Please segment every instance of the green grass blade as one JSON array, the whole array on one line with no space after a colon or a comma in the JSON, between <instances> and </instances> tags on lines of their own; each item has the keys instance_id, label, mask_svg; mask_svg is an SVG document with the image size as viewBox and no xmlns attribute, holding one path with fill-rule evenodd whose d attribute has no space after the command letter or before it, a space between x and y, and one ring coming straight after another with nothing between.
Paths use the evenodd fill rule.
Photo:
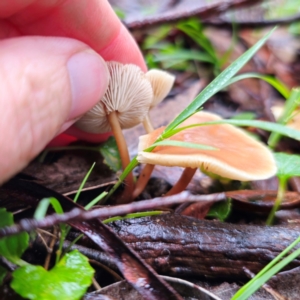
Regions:
<instances>
[{"instance_id":1,"label":"green grass blade","mask_svg":"<svg viewBox=\"0 0 300 300\"><path fill-rule=\"evenodd\" d=\"M128 166L127 166L123 172L120 176L118 181L112 188L108 193L106 197L102 200L102 204L104 204L107 200L117 189L128 175L139 163L137 160L137 156L135 156Z\"/></svg>"},{"instance_id":2,"label":"green grass blade","mask_svg":"<svg viewBox=\"0 0 300 300\"><path fill-rule=\"evenodd\" d=\"M285 266L298 256L300 255L300 248L282 260L283 255L284 256L294 247L300 242L300 237L297 239L283 251L273 260L262 270L236 293L231 300L242 300L247 299L251 295L270 278L279 271Z\"/></svg>"},{"instance_id":3,"label":"green grass blade","mask_svg":"<svg viewBox=\"0 0 300 300\"><path fill-rule=\"evenodd\" d=\"M268 83L276 89L285 99L289 98L290 94L290 92L287 86L282 82L278 79L273 76L268 75L264 75L257 73L247 73L239 75L238 75L232 78L224 87L228 86L236 82L244 79L255 78L260 79Z\"/></svg>"},{"instance_id":4,"label":"green grass blade","mask_svg":"<svg viewBox=\"0 0 300 300\"><path fill-rule=\"evenodd\" d=\"M296 140L300 140L300 131L293 129L277 123L267 122L268 121L248 120L239 120L230 119L226 120L222 120L203 123L199 124L195 124L171 130L163 137L167 138L183 130L199 126L207 126L221 124L229 124L237 126L249 126L259 128L268 131L272 132L276 132L284 136L295 139Z\"/></svg>"},{"instance_id":5,"label":"green grass blade","mask_svg":"<svg viewBox=\"0 0 300 300\"><path fill-rule=\"evenodd\" d=\"M94 162L90 169L84 178L75 196L73 201L76 202L77 202L79 196L84 186L92 171L96 163Z\"/></svg>"},{"instance_id":6,"label":"green grass blade","mask_svg":"<svg viewBox=\"0 0 300 300\"><path fill-rule=\"evenodd\" d=\"M194 113L211 97L223 88L240 69L249 61L252 57L263 45L275 29L276 27L272 30L242 55L228 67L217 77L202 91L188 107L184 109L182 113L181 113L168 125L162 135L163 136L168 131L173 129L183 122L186 119Z\"/></svg>"},{"instance_id":7,"label":"green grass blade","mask_svg":"<svg viewBox=\"0 0 300 300\"><path fill-rule=\"evenodd\" d=\"M198 19L194 18L180 22L177 24L177 28L194 40L194 42L204 49L210 56L213 60L215 65L218 63L218 59L214 48L210 41L204 33L203 31L204 27L203 26L199 21Z\"/></svg>"},{"instance_id":8,"label":"green grass blade","mask_svg":"<svg viewBox=\"0 0 300 300\"><path fill-rule=\"evenodd\" d=\"M286 177L282 177L278 176L278 172L277 171L278 182L279 180L277 195L275 202L267 219L266 224L266 225L270 225L269 226L273 224L275 216L275 214L278 210L284 198L285 193L287 188L287 184L288 178Z\"/></svg>"},{"instance_id":9,"label":"green grass blade","mask_svg":"<svg viewBox=\"0 0 300 300\"><path fill-rule=\"evenodd\" d=\"M171 61L173 60L178 61L193 60L202 62L206 62L213 63L213 61L210 56L204 53L199 51L199 52L188 50L179 50L173 53L160 53L162 54L155 55L154 62L158 62Z\"/></svg>"},{"instance_id":10,"label":"green grass blade","mask_svg":"<svg viewBox=\"0 0 300 300\"><path fill-rule=\"evenodd\" d=\"M99 195L85 206L85 208L84 206L85 210L89 210L91 208L104 198L108 193L107 192L103 192Z\"/></svg>"},{"instance_id":11,"label":"green grass blade","mask_svg":"<svg viewBox=\"0 0 300 300\"><path fill-rule=\"evenodd\" d=\"M194 143L184 142L169 140L165 140L163 141L157 142L151 145L153 146L150 147L163 146L173 146L178 147L191 148L203 150L218 150L220 149L207 145Z\"/></svg>"},{"instance_id":12,"label":"green grass blade","mask_svg":"<svg viewBox=\"0 0 300 300\"><path fill-rule=\"evenodd\" d=\"M160 215L164 213L164 211L148 211L144 212L139 212L135 213L127 214L124 216L117 216L106 219L101 222L105 224L112 222L120 220L122 220L136 218L150 216Z\"/></svg>"},{"instance_id":13,"label":"green grass blade","mask_svg":"<svg viewBox=\"0 0 300 300\"><path fill-rule=\"evenodd\" d=\"M60 203L56 198L52 197L50 198L45 198L40 201L35 211L34 216L35 219L39 220L43 219L46 215L46 213L50 204L51 204L54 210L57 214L62 214L64 213L62 207Z\"/></svg>"}]
</instances>

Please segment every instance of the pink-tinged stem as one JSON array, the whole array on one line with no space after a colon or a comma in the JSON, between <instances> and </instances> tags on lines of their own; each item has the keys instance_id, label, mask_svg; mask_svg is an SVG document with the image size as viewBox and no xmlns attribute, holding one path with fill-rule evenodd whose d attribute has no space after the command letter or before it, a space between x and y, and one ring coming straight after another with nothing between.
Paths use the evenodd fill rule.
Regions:
<instances>
[{"instance_id":1,"label":"pink-tinged stem","mask_svg":"<svg viewBox=\"0 0 300 300\"><path fill-rule=\"evenodd\" d=\"M133 199L137 198L143 191L145 188L150 178L155 165L147 164L146 164L141 173L136 183L136 186L133 192Z\"/></svg>"},{"instance_id":2,"label":"pink-tinged stem","mask_svg":"<svg viewBox=\"0 0 300 300\"><path fill-rule=\"evenodd\" d=\"M130 159L128 151L127 144L122 131L116 112L112 112L107 116L113 133L116 140L122 163L122 166L123 170L125 169L130 162ZM124 191L122 196L118 201L117 203L120 204L130 203L132 200L132 195L134 188L134 182L132 172L130 172L124 181L125 185Z\"/></svg>"},{"instance_id":3,"label":"pink-tinged stem","mask_svg":"<svg viewBox=\"0 0 300 300\"><path fill-rule=\"evenodd\" d=\"M197 169L198 168L185 168L180 178L176 183L165 195L165 196L169 196L177 194L185 190L188 185L193 177Z\"/></svg>"}]
</instances>

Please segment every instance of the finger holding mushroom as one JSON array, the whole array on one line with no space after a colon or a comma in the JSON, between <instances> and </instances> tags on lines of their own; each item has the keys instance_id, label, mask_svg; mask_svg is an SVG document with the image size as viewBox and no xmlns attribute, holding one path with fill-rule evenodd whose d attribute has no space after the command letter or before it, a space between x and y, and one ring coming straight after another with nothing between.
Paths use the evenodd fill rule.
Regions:
<instances>
[{"instance_id":1,"label":"finger holding mushroom","mask_svg":"<svg viewBox=\"0 0 300 300\"><path fill-rule=\"evenodd\" d=\"M117 62L107 62L110 75L110 79L107 91L97 104L78 121L76 123L77 127L84 131L92 133L103 133L112 131L116 139L122 162L122 167L124 170L130 162L128 150L126 142L121 129L130 128L142 122L147 114L153 99L153 92L151 84L139 67L134 65L128 64L125 65ZM122 203L131 201L134 185L132 173L125 179L125 188Z\"/></svg>"},{"instance_id":2,"label":"finger holding mushroom","mask_svg":"<svg viewBox=\"0 0 300 300\"><path fill-rule=\"evenodd\" d=\"M199 126L184 130L170 137L169 140L208 145L216 148L219 150L207 150L192 148L168 146L158 146L151 152L142 151L151 146L162 132L165 128L160 128L149 134L140 137L138 157L137 158L140 163L155 164L166 166L180 166L186 168L190 168L190 175L197 167L206 172L210 172L226 178L243 181L258 180L266 179L276 174L276 163L270 150L260 142L255 140L242 130L231 125L227 124L215 124L217 125ZM179 127L184 127L189 125L221 120L221 118L214 114L202 111L195 114L182 123ZM186 188L187 184L186 179L185 182L180 181L172 188L176 193ZM173 194L172 189L169 194Z\"/></svg>"}]
</instances>

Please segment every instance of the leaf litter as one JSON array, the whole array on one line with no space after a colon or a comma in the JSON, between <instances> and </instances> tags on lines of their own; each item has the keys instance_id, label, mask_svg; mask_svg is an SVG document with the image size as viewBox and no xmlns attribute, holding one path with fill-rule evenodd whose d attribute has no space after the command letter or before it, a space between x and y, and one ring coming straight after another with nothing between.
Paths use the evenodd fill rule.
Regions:
<instances>
[{"instance_id":1,"label":"leaf litter","mask_svg":"<svg viewBox=\"0 0 300 300\"><path fill-rule=\"evenodd\" d=\"M43 227L58 224L63 218L94 239L113 258L117 259L120 254L117 250L124 246L125 261L118 264L120 272L130 281L133 277L132 286L140 285L135 280L146 275L134 272L126 262L127 258L133 265L140 264L147 268L147 262L157 270L177 276L185 267L179 263L170 272L166 268L169 259L176 258L174 251L162 246L162 240L158 241L159 256L152 262L145 249L126 241L130 235L121 236L119 232L129 230L133 223L137 230L142 230L142 226L153 226L173 217L166 214L157 217L147 217L135 220L119 221L112 226L125 243L107 245L117 236L108 229L91 227L97 221L85 221L89 212L75 211L72 202L61 194L76 191L89 168L95 161L97 165L85 185L93 191L82 192L80 203L84 205L103 190L107 190L120 175L103 163L103 157L95 151L83 150L64 150L59 152L49 151L43 164L36 160L24 170L26 177L14 179L3 186L0 191L0 199L2 208L8 206L12 212L23 206L28 210L16 215L17 221L21 221L22 226L14 229L29 231L39 226ZM210 238L216 237L221 227L230 234L240 230L242 236L249 244L253 235L260 233L273 236L271 250L277 249L272 255L264 260L266 264L298 236L296 234L289 238L289 232L297 228L298 212L292 209L299 208L299 194L291 189L284 195L280 208L290 216L285 218L289 224L284 224L280 227L256 227L252 225L239 225L245 221L260 224L262 216L267 216L277 197L277 190L268 190L248 189L255 184L245 184L205 175L199 172L187 189L190 192L204 195L203 199L189 194L179 195L168 202L168 197L155 199L152 204L132 203L122 211L121 207L116 206L107 212L107 217L112 214L123 214L145 209L154 209L159 205L164 207L164 200L169 205L198 199L199 203L189 205L189 210L194 213L187 213L187 206L176 212L205 218L209 216L215 221L203 221L205 230L211 230L211 225L217 225ZM243 112L251 112L260 120L274 121L270 109L272 104L285 101L275 89L256 79L248 79L239 82L216 95L204 105L205 109L229 118ZM290 89L300 83L295 71L299 63L295 54L298 48L298 38L282 27L278 34L278 41L276 33L247 65L243 71L270 74L285 84ZM181 95L171 96L151 112L152 120L156 127L167 125L198 93L211 79L216 69L206 63L180 61L186 68L185 73L174 68L177 78L188 75L188 80L178 80L176 89ZM223 34L219 36L220 28L210 27L204 31L206 37L213 45L218 57L227 56L225 61L228 65L259 38L251 28L236 31L237 40L233 50L226 54L233 40L228 31L222 29ZM158 4L154 16L149 9L146 16L137 16L138 10L133 14L127 12L127 23L128 27L141 29L132 33L142 45L143 39L141 33L146 36L148 30L155 30L154 25L187 18L180 9L190 1L183 1L173 10L168 11L169 17L160 12L173 5L170 0ZM211 291L223 299L230 299L238 289L237 284L221 281L225 271L225 280L232 281L235 277L223 265L229 262L212 260L213 273L219 284L203 280L197 283ZM263 288L248 299L261 299L278 293L287 298L298 292L284 281L286 276L293 283L296 276L292 269L274 277L269 283L269 288ZM45 217L44 222L31 220L31 211L43 197L53 196L65 204L64 211L71 213L60 216ZM209 6L202 2L197 4L198 13L192 5L188 17L196 15L207 16L207 23L228 22L228 15L222 15L219 3L215 2ZM189 242L180 230L185 221L198 223L184 217L177 217L163 228L179 233L174 238L174 246L181 245L180 256L187 252ZM159 196L166 192L174 184L181 173L180 169L168 171L162 169L153 173L153 181L165 187ZM136 155L138 137L143 134L142 129L135 128L126 132L131 157ZM174 27L165 38L167 42L173 41L176 37L183 42L182 47L190 45L199 51L199 45L193 45L192 40ZM243 271L244 266L255 274L260 270L260 266L251 267L247 262L242 260L238 272L246 280L249 273ZM267 137L265 132L255 128L247 128L264 142ZM155 286L156 291L163 287L169 289L163 284L159 287L152 282L161 282L151 270L151 285ZM285 138L279 142L278 149L289 150L289 141ZM231 235L226 237L231 243L240 242L242 238ZM211 208L220 203L231 203L218 209L214 215ZM208 248L208 259L216 248L201 244L202 249ZM131 247L144 259L128 257L132 252ZM152 198L158 188L154 185L147 195ZM232 254L232 249L228 248L224 255L231 255L235 258L242 254ZM248 1L232 1L227 8ZM289 49L276 46L284 43L293 45ZM249 246L246 242L243 255L249 255ZM139 291L145 297L151 297L147 293L146 289ZM259 249L263 242L263 237L254 248ZM222 223L214 219L219 217L228 220ZM155 50L148 50L144 55L155 54ZM289 267L296 267L299 260L295 260ZM196 271L191 270L192 276L197 279ZM209 274L208 269L204 269L202 276ZM291 155L282 162L295 159ZM115 154L111 154L106 160L114 158ZM290 174L296 177L297 169ZM288 152L295 153L295 147ZM220 217L220 211L227 212ZM83 245L90 247L84 240ZM141 239L135 237L141 245ZM178 273L172 273L177 267ZM197 241L203 239L201 234ZM249 232L248 239L244 236ZM178 219L183 221L178 225ZM10 231L0 231L6 234ZM278 235L272 235L277 230ZM101 237L101 230L105 237ZM135 174L139 174L138 168ZM275 248L280 245L280 249Z\"/></svg>"}]
</instances>

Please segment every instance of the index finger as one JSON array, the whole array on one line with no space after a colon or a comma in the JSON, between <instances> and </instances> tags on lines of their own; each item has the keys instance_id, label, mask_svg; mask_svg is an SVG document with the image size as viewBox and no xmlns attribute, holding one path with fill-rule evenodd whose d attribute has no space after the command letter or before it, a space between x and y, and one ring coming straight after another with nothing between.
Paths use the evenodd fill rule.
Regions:
<instances>
[{"instance_id":1,"label":"index finger","mask_svg":"<svg viewBox=\"0 0 300 300\"><path fill-rule=\"evenodd\" d=\"M71 1L35 0L28 0L18 1L2 0L0 6L4 3L5 9L0 9L0 16L4 17L19 31L21 35L33 35L56 36L70 37L81 41L87 44L96 51L106 60L113 60L125 63L132 63L137 65L146 71L146 66L142 55L137 45L132 37L118 18L107 0L75 0Z\"/></svg>"}]
</instances>

